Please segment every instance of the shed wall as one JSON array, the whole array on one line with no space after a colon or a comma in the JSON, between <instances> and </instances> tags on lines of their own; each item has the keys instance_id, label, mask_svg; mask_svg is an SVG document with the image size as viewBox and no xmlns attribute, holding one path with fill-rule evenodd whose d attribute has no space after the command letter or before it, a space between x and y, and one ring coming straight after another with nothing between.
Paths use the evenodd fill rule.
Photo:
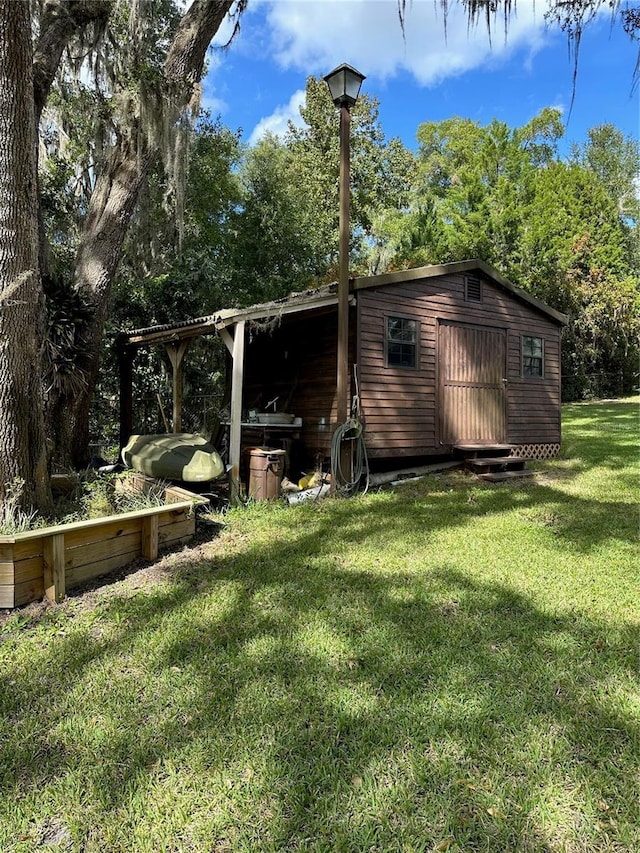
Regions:
<instances>
[{"instance_id":1,"label":"shed wall","mask_svg":"<svg viewBox=\"0 0 640 853\"><path fill-rule=\"evenodd\" d=\"M513 445L560 443L560 326L555 322L484 277L481 302L465 302L465 276L460 274L358 290L358 368L361 398L366 422L367 446L372 457L427 455L447 450L440 442L441 429L438 414L438 331L440 320L505 330L507 355L506 414L506 440ZM388 315L415 318L419 323L419 357L416 369L387 366L385 356L385 319ZM521 368L521 338L523 334L541 337L545 342L544 378L523 378Z\"/></svg>"}]
</instances>

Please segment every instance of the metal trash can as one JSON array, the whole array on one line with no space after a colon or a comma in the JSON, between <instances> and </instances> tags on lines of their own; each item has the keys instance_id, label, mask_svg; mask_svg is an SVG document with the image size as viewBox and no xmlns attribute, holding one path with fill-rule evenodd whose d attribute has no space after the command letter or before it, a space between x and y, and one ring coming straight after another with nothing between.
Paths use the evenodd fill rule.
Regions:
<instances>
[{"instance_id":1,"label":"metal trash can","mask_svg":"<svg viewBox=\"0 0 640 853\"><path fill-rule=\"evenodd\" d=\"M255 500L272 500L279 496L283 474L286 451L280 449L258 448L251 448L248 452L249 457L248 476L248 498Z\"/></svg>"}]
</instances>

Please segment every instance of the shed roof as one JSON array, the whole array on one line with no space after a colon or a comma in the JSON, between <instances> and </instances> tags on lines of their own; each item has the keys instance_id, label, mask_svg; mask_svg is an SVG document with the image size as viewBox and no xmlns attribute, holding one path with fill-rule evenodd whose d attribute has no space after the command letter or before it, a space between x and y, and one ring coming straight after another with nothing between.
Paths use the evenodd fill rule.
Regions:
<instances>
[{"instance_id":1,"label":"shed roof","mask_svg":"<svg viewBox=\"0 0 640 853\"><path fill-rule=\"evenodd\" d=\"M441 276L477 271L483 274L497 285L517 298L535 308L557 322L564 325L568 323L568 317L531 294L515 285L490 265L479 259L473 259L464 261L447 263L439 265L431 265L353 279L353 290L396 284Z\"/></svg>"},{"instance_id":2,"label":"shed roof","mask_svg":"<svg viewBox=\"0 0 640 853\"><path fill-rule=\"evenodd\" d=\"M321 287L292 294L283 298L242 308L225 309L206 316L124 332L119 336L122 344L131 346L174 341L206 334L229 327L241 320L263 320L289 314L301 313L338 304L338 286L336 281ZM481 273L514 296L561 324L569 322L566 316L512 283L491 266L478 259L419 267L371 276L351 278L350 288L355 294L360 290L461 273L476 271Z\"/></svg>"}]
</instances>

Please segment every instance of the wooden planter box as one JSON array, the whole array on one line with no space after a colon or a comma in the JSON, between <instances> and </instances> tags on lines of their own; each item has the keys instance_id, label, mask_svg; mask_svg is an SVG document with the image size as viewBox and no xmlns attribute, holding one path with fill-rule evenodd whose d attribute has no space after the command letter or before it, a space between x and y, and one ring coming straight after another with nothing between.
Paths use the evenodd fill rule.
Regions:
<instances>
[{"instance_id":1,"label":"wooden planter box","mask_svg":"<svg viewBox=\"0 0 640 853\"><path fill-rule=\"evenodd\" d=\"M106 517L40 529L11 536L0 536L0 608L12 608L47 596L52 601L61 601L67 590L126 565L141 557L151 560L156 559L159 547L174 546L188 541L195 533L195 504L208 501L179 487L168 487L165 492L166 504L159 506ZM144 478L130 480L132 488L146 488Z\"/></svg>"}]
</instances>

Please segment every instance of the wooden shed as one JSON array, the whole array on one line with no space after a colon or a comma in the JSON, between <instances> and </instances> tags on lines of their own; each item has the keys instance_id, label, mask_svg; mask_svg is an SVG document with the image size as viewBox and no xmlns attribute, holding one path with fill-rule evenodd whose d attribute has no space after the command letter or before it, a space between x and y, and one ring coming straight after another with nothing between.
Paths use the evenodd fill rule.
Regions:
<instances>
[{"instance_id":1,"label":"wooden shed","mask_svg":"<svg viewBox=\"0 0 640 853\"><path fill-rule=\"evenodd\" d=\"M351 279L349 299L349 340L350 396L358 391L368 456L372 460L443 456L464 445L503 446L522 457L553 457L560 447L560 337L567 317L520 289L483 261L472 260ZM130 333L123 338L123 354L147 343L164 343L174 350L174 386L178 391L180 359L190 337L217 332L225 339L230 355L230 461L237 471L243 444L255 443L255 425L249 422L248 413L277 398L276 409L297 416L293 425L269 428L269 441L294 440L300 456L310 460L329 455L332 434L336 426L337 286L332 284L280 300L244 309L233 309L180 324ZM122 412L128 413L126 369ZM122 429L123 437L132 428L124 419Z\"/></svg>"}]
</instances>

